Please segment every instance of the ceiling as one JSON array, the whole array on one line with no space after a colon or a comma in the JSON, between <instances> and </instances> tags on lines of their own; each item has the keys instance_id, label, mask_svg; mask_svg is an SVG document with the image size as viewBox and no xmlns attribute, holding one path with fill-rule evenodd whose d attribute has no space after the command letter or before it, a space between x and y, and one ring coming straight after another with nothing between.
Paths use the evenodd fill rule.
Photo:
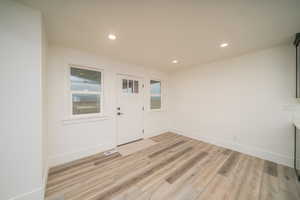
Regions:
<instances>
[{"instance_id":1,"label":"ceiling","mask_svg":"<svg viewBox=\"0 0 300 200\"><path fill-rule=\"evenodd\" d=\"M57 44L67 47L75 48L95 53L119 61L169 71L180 68L193 66L235 56L285 43L291 43L295 32L300 32L300 0L166 0L43 0L18 0L21 2L42 11L45 20L48 42L53 44ZM115 34L118 38L113 42L106 37L111 33ZM229 46L225 48L218 47L223 42L228 42ZM171 63L174 59L179 60L177 64Z\"/></svg>"}]
</instances>

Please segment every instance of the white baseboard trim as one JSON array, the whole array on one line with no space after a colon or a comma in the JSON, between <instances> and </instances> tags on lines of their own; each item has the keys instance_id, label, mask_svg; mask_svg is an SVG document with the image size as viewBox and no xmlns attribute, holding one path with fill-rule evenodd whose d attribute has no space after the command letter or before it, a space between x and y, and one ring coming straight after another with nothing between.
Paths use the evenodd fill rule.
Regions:
<instances>
[{"instance_id":1,"label":"white baseboard trim","mask_svg":"<svg viewBox=\"0 0 300 200\"><path fill-rule=\"evenodd\" d=\"M43 179L43 192L42 190L43 194L42 193L43 197L45 196L47 183L48 178L48 174L49 168L48 162L47 162L44 170Z\"/></svg>"},{"instance_id":2,"label":"white baseboard trim","mask_svg":"<svg viewBox=\"0 0 300 200\"><path fill-rule=\"evenodd\" d=\"M47 164L46 162L45 168L43 174L43 179L42 186L33 190L29 192L24 193L15 197L8 199L11 200L44 200L45 193L46 189L47 180L48 176L48 169L49 169Z\"/></svg>"},{"instance_id":3,"label":"white baseboard trim","mask_svg":"<svg viewBox=\"0 0 300 200\"><path fill-rule=\"evenodd\" d=\"M43 193L44 195L44 188L42 187L38 187L40 188L37 188L32 191L25 193L22 194L15 197L8 199L11 200L43 200L44 198Z\"/></svg>"},{"instance_id":4,"label":"white baseboard trim","mask_svg":"<svg viewBox=\"0 0 300 200\"><path fill-rule=\"evenodd\" d=\"M144 136L144 138L148 138L159 135L164 133L169 132L170 129L161 129L163 130L148 133L147 132Z\"/></svg>"},{"instance_id":5,"label":"white baseboard trim","mask_svg":"<svg viewBox=\"0 0 300 200\"><path fill-rule=\"evenodd\" d=\"M293 167L293 159L292 157L288 157L280 154L268 151L267 150L251 146L233 142L232 141L222 140L216 138L210 137L206 137L200 136L194 133L189 133L176 129L171 129L170 132L173 132L184 136L193 138L194 139L206 142L212 144L230 149L246 154L257 157L262 159L271 161L280 164L291 167Z\"/></svg>"},{"instance_id":6,"label":"white baseboard trim","mask_svg":"<svg viewBox=\"0 0 300 200\"><path fill-rule=\"evenodd\" d=\"M48 164L49 162L48 168L76 160L82 158L98 153L106 151L112 149L116 148L115 144L110 144L112 145L100 145L92 148L84 149L79 151L52 156L48 159ZM154 132L149 133L145 133L144 138L147 138L155 136L169 131L169 129L162 129L162 130Z\"/></svg>"},{"instance_id":7,"label":"white baseboard trim","mask_svg":"<svg viewBox=\"0 0 300 200\"><path fill-rule=\"evenodd\" d=\"M115 148L115 145L100 145L95 147L81 150L79 151L68 153L62 154L55 156L50 157L49 160L49 168L55 166L69 162L82 158L95 154L101 152L106 151L106 150Z\"/></svg>"}]
</instances>

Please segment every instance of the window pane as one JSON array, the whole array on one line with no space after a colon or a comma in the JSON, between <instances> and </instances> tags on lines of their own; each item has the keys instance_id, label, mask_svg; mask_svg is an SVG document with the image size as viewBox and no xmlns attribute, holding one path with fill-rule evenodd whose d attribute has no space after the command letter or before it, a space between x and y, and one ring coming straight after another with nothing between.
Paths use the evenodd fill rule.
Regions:
<instances>
[{"instance_id":1,"label":"window pane","mask_svg":"<svg viewBox=\"0 0 300 200\"><path fill-rule=\"evenodd\" d=\"M96 113L100 113L100 96L97 94L72 94L73 111L73 115L84 114Z\"/></svg>"},{"instance_id":2,"label":"window pane","mask_svg":"<svg viewBox=\"0 0 300 200\"><path fill-rule=\"evenodd\" d=\"M125 79L123 79L122 82L122 89L124 93L127 93L128 89L127 90L128 85L128 81Z\"/></svg>"},{"instance_id":3,"label":"window pane","mask_svg":"<svg viewBox=\"0 0 300 200\"><path fill-rule=\"evenodd\" d=\"M139 93L139 83L136 79L134 82L134 93Z\"/></svg>"},{"instance_id":4,"label":"window pane","mask_svg":"<svg viewBox=\"0 0 300 200\"><path fill-rule=\"evenodd\" d=\"M161 107L161 96L151 96L151 109L160 109Z\"/></svg>"},{"instance_id":5,"label":"window pane","mask_svg":"<svg viewBox=\"0 0 300 200\"><path fill-rule=\"evenodd\" d=\"M128 93L133 93L133 80L128 80Z\"/></svg>"},{"instance_id":6,"label":"window pane","mask_svg":"<svg viewBox=\"0 0 300 200\"><path fill-rule=\"evenodd\" d=\"M74 91L100 91L101 87L101 72L92 70L83 69L71 67L71 90Z\"/></svg>"},{"instance_id":7,"label":"window pane","mask_svg":"<svg viewBox=\"0 0 300 200\"><path fill-rule=\"evenodd\" d=\"M161 82L159 81L151 80L150 83L151 96L150 107L152 109L161 109Z\"/></svg>"},{"instance_id":8,"label":"window pane","mask_svg":"<svg viewBox=\"0 0 300 200\"><path fill-rule=\"evenodd\" d=\"M150 81L151 89L151 95L154 94L159 94L160 96L161 92L161 82L160 81L156 81L152 80Z\"/></svg>"}]
</instances>

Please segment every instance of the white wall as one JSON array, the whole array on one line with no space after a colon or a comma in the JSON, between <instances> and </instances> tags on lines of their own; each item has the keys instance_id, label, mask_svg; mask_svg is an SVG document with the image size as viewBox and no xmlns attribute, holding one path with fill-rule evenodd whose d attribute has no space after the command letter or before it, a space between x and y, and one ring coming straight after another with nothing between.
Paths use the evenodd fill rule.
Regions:
<instances>
[{"instance_id":1,"label":"white wall","mask_svg":"<svg viewBox=\"0 0 300 200\"><path fill-rule=\"evenodd\" d=\"M294 48L290 45L270 49L243 56L214 63L178 71L170 75L169 86L170 86L169 99L173 131L195 138L231 148L247 153L288 165L292 165L293 140L292 109L295 102L295 57Z\"/></svg>"},{"instance_id":2,"label":"white wall","mask_svg":"<svg viewBox=\"0 0 300 200\"><path fill-rule=\"evenodd\" d=\"M14 2L15 1L2 0L0 3L0 81L1 90L0 107L1 112L0 127L1 138L0 143L0 200L19 199L37 200L42 199L42 114L42 101L41 76L42 60L41 55L42 41L41 14L37 11Z\"/></svg>"},{"instance_id":3,"label":"white wall","mask_svg":"<svg viewBox=\"0 0 300 200\"><path fill-rule=\"evenodd\" d=\"M47 68L48 90L48 122L49 150L49 161L51 166L70 161L85 156L113 148L116 146L116 94L115 90L116 86L115 81L117 73L123 73L143 77L145 81L145 105L146 107L144 128L145 126L145 138L168 130L169 128L167 121L168 117L165 109L161 112L152 112L148 110L149 100L149 78L161 79L163 82L163 104L166 105L167 97L166 92L167 76L163 73L156 71L150 70L137 66L122 64L105 59L98 56L72 49L63 48L58 46L50 46L47 55L48 64ZM104 114L106 117L102 119L82 120L74 121L70 120L70 102L68 82L69 78L68 70L69 64L74 64L99 68L104 70Z\"/></svg>"}]
</instances>

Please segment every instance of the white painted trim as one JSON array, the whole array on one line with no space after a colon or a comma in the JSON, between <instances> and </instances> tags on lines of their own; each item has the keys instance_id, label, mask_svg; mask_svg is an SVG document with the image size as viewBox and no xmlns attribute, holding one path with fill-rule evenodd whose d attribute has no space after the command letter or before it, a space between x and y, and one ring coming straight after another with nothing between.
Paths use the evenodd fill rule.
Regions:
<instances>
[{"instance_id":1,"label":"white painted trim","mask_svg":"<svg viewBox=\"0 0 300 200\"><path fill-rule=\"evenodd\" d=\"M108 116L88 116L84 117L75 117L67 119L62 120L63 124L66 125L73 124L77 124L91 122L107 120L109 120L113 119L112 117Z\"/></svg>"},{"instance_id":2,"label":"white painted trim","mask_svg":"<svg viewBox=\"0 0 300 200\"><path fill-rule=\"evenodd\" d=\"M271 161L280 164L294 168L293 167L293 159L292 157L288 157L280 154L268 151L264 149L259 148L252 146L247 145L229 141L225 140L221 140L216 138L210 137L206 137L200 136L194 133L187 133L183 131L176 129L170 129L170 132L172 132L185 136L190 137L194 139L203 141L212 144L230 149L246 154L257 157L262 159Z\"/></svg>"},{"instance_id":3,"label":"white painted trim","mask_svg":"<svg viewBox=\"0 0 300 200\"><path fill-rule=\"evenodd\" d=\"M102 146L104 145L99 145L92 148L84 149L83 149L79 151L67 153L62 154L50 157L49 160L49 168L58 165L63 164L69 162L85 157L101 152L105 151L106 150L115 148L116 147L112 144L113 145Z\"/></svg>"},{"instance_id":4,"label":"white painted trim","mask_svg":"<svg viewBox=\"0 0 300 200\"><path fill-rule=\"evenodd\" d=\"M148 138L153 137L164 133L169 132L169 129L162 129L162 130L149 133L145 133L144 139L145 137L145 139Z\"/></svg>"},{"instance_id":5,"label":"white painted trim","mask_svg":"<svg viewBox=\"0 0 300 200\"><path fill-rule=\"evenodd\" d=\"M48 173L48 169L51 167L55 166L69 162L85 157L98 153L117 148L116 144L113 144L109 146L104 146L100 145L96 147L83 150L75 152L63 154L57 156L53 156L49 158L47 170L47 175ZM145 135L143 138L147 138L151 137L167 132L169 132L169 129L163 129L158 132L154 132L150 134Z\"/></svg>"},{"instance_id":6,"label":"white painted trim","mask_svg":"<svg viewBox=\"0 0 300 200\"><path fill-rule=\"evenodd\" d=\"M29 192L24 193L22 194L9 199L7 200L43 200L44 198L43 193L44 195L43 189L44 191L43 187L39 187Z\"/></svg>"},{"instance_id":7,"label":"white painted trim","mask_svg":"<svg viewBox=\"0 0 300 200\"><path fill-rule=\"evenodd\" d=\"M47 158L47 164L46 162L44 170L43 174L44 172L43 177L43 187L42 196L45 197L47 183L48 177L49 165L48 164L48 160Z\"/></svg>"},{"instance_id":8,"label":"white painted trim","mask_svg":"<svg viewBox=\"0 0 300 200\"><path fill-rule=\"evenodd\" d=\"M166 110L164 109L153 109L149 110L146 112L151 113L162 112L166 112Z\"/></svg>"}]
</instances>

